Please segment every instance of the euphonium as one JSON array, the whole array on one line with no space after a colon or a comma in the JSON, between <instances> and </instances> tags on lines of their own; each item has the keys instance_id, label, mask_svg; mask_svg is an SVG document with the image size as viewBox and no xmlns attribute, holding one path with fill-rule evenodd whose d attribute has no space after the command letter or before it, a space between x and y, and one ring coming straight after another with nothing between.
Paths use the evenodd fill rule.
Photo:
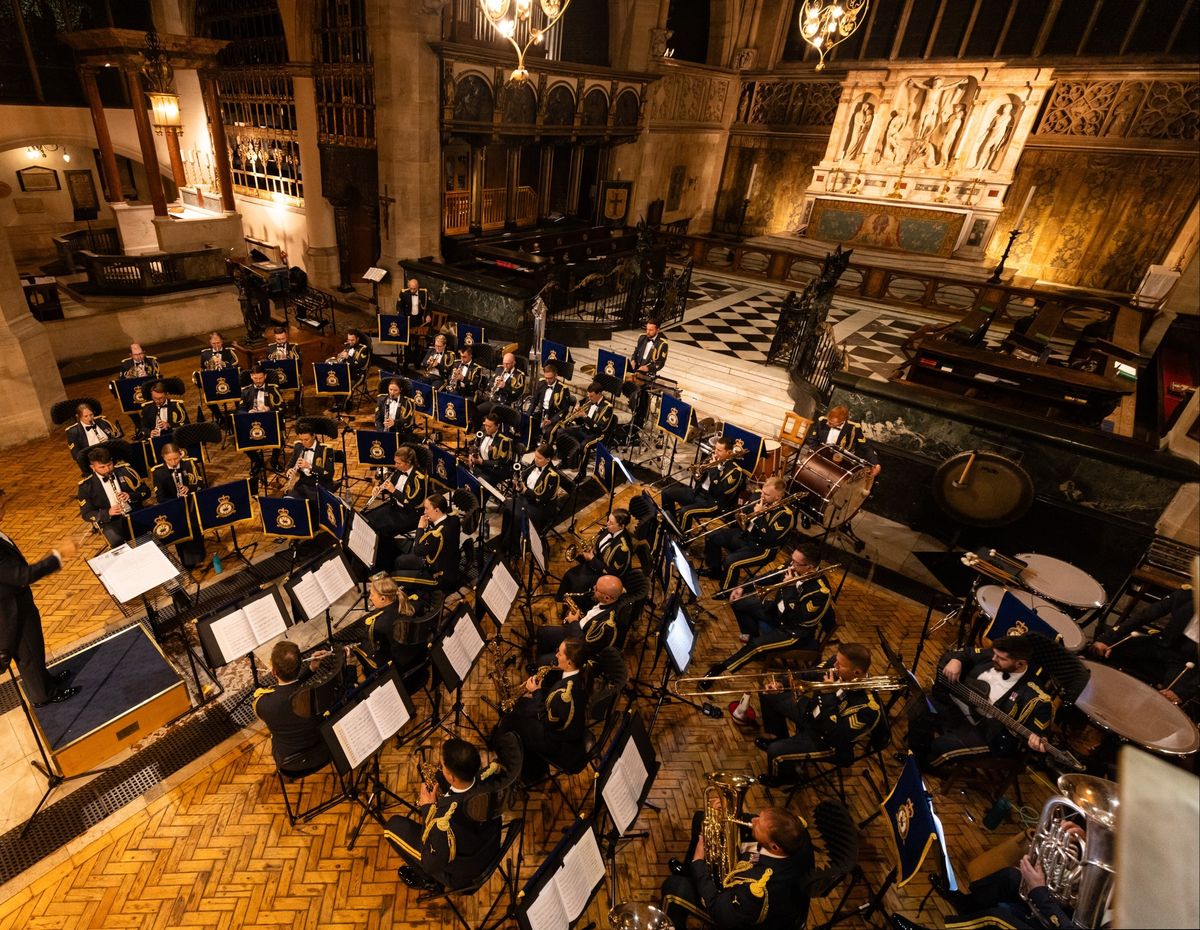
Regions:
<instances>
[{"instance_id":1,"label":"euphonium","mask_svg":"<svg viewBox=\"0 0 1200 930\"><path fill-rule=\"evenodd\" d=\"M225 366L223 355L214 353L207 360L204 367L206 371L220 370L224 368Z\"/></svg>"},{"instance_id":2,"label":"euphonium","mask_svg":"<svg viewBox=\"0 0 1200 930\"><path fill-rule=\"evenodd\" d=\"M748 822L741 820L744 798L750 787L756 783L756 779L750 776L726 771L714 771L704 775L709 785L705 788L704 801L704 817L702 827L705 857L717 886L721 887L725 877L737 862L740 843L739 826L749 826Z\"/></svg>"},{"instance_id":3,"label":"euphonium","mask_svg":"<svg viewBox=\"0 0 1200 930\"><path fill-rule=\"evenodd\" d=\"M1072 911L1074 921L1085 928L1099 926L1108 907L1114 883L1113 830L1118 803L1118 789L1114 782L1087 775L1067 774L1059 777L1057 784L1061 794L1046 801L1029 850L1030 861L1042 867L1049 891L1065 909ZM1082 817L1085 824L1083 837L1068 827L1073 816ZM1028 890L1022 881L1019 894L1028 901Z\"/></svg>"}]
</instances>

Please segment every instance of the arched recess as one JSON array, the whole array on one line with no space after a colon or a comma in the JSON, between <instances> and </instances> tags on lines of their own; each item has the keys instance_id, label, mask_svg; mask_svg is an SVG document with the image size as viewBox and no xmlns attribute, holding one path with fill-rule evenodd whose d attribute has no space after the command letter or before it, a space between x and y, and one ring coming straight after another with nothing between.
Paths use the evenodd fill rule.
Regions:
<instances>
[{"instance_id":1,"label":"arched recess","mask_svg":"<svg viewBox=\"0 0 1200 930\"><path fill-rule=\"evenodd\" d=\"M576 107L576 101L574 93L570 85L563 83L557 83L547 93L545 111L544 124L548 126L568 126L573 123Z\"/></svg>"},{"instance_id":2,"label":"arched recess","mask_svg":"<svg viewBox=\"0 0 1200 930\"><path fill-rule=\"evenodd\" d=\"M454 84L454 94L453 113L455 122L491 123L495 107L494 97L489 82L480 75L469 73L460 77Z\"/></svg>"},{"instance_id":3,"label":"arched recess","mask_svg":"<svg viewBox=\"0 0 1200 930\"><path fill-rule=\"evenodd\" d=\"M607 96L601 88L593 88L585 94L583 102L582 125L592 127L602 127L607 125L609 104Z\"/></svg>"},{"instance_id":4,"label":"arched recess","mask_svg":"<svg viewBox=\"0 0 1200 930\"><path fill-rule=\"evenodd\" d=\"M536 122L537 114L537 98L535 93L528 83L508 83L503 89L501 95L501 104L502 120L505 125L532 125Z\"/></svg>"},{"instance_id":5,"label":"arched recess","mask_svg":"<svg viewBox=\"0 0 1200 930\"><path fill-rule=\"evenodd\" d=\"M640 108L637 93L627 88L618 95L614 109L613 125L617 127L635 127L638 123Z\"/></svg>"}]
</instances>

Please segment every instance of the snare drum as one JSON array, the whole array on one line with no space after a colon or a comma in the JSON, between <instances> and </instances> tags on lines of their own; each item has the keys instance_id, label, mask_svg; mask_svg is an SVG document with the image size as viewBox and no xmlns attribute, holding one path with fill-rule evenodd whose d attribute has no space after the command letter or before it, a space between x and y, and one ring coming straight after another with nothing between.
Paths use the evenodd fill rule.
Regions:
<instances>
[{"instance_id":1,"label":"snare drum","mask_svg":"<svg viewBox=\"0 0 1200 930\"><path fill-rule=\"evenodd\" d=\"M764 439L762 451L757 465L753 474L753 478L761 482L774 475L778 471L781 459L782 444L778 441L770 439Z\"/></svg>"},{"instance_id":2,"label":"snare drum","mask_svg":"<svg viewBox=\"0 0 1200 930\"><path fill-rule=\"evenodd\" d=\"M1089 574L1067 562L1037 553L1024 553L1016 556L1020 560L1027 563L1027 567L1019 572L1019 580L1032 591L1058 604L1080 609L1101 608L1107 602L1104 587Z\"/></svg>"},{"instance_id":3,"label":"snare drum","mask_svg":"<svg viewBox=\"0 0 1200 930\"><path fill-rule=\"evenodd\" d=\"M1011 593L1023 604L1034 611L1038 617L1052 627L1061 637L1064 648L1073 653L1080 653L1086 645L1086 638L1081 628L1068 616L1048 601L1036 595L1013 588L996 585L983 585L976 591L976 601L981 611L989 618L994 620L1005 593Z\"/></svg>"},{"instance_id":4,"label":"snare drum","mask_svg":"<svg viewBox=\"0 0 1200 930\"><path fill-rule=\"evenodd\" d=\"M1170 755L1189 755L1200 749L1200 732L1184 712L1151 686L1112 667L1089 660L1081 660L1091 674L1088 682L1074 704L1100 727L1155 753Z\"/></svg>"},{"instance_id":5,"label":"snare drum","mask_svg":"<svg viewBox=\"0 0 1200 930\"><path fill-rule=\"evenodd\" d=\"M790 493L806 490L812 495L805 501L805 506L813 510L825 528L834 528L846 522L861 508L869 493L872 480L872 470L870 464L856 456L834 446L824 445L806 454L802 449L800 462L792 478Z\"/></svg>"}]
</instances>

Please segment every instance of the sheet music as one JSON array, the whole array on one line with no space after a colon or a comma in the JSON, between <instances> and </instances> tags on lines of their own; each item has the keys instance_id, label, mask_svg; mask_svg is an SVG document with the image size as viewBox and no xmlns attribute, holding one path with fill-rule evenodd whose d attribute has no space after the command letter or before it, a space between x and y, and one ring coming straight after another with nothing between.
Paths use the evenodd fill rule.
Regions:
<instances>
[{"instance_id":1,"label":"sheet music","mask_svg":"<svg viewBox=\"0 0 1200 930\"><path fill-rule=\"evenodd\" d=\"M483 641L470 616L464 613L459 619L451 635L444 639L442 649L460 682L463 681L469 673L473 663L483 646Z\"/></svg>"},{"instance_id":2,"label":"sheet music","mask_svg":"<svg viewBox=\"0 0 1200 930\"><path fill-rule=\"evenodd\" d=\"M355 588L355 582L349 573L343 560L340 556L336 556L322 564L318 570L314 573L328 602L326 606L331 605L348 592Z\"/></svg>"},{"instance_id":3,"label":"sheet music","mask_svg":"<svg viewBox=\"0 0 1200 930\"><path fill-rule=\"evenodd\" d=\"M350 531L347 541L347 546L352 554L368 567L372 566L375 560L377 544L377 533L360 513L354 512L352 516Z\"/></svg>"},{"instance_id":4,"label":"sheet music","mask_svg":"<svg viewBox=\"0 0 1200 930\"><path fill-rule=\"evenodd\" d=\"M409 719L410 715L393 681L388 680L381 686L375 689L364 703L368 708L379 734L380 743L398 732Z\"/></svg>"},{"instance_id":5,"label":"sheet music","mask_svg":"<svg viewBox=\"0 0 1200 930\"><path fill-rule=\"evenodd\" d=\"M306 619L312 619L320 614L329 606L329 602L321 586L314 573L303 574L292 583L292 592L305 613Z\"/></svg>"},{"instance_id":6,"label":"sheet music","mask_svg":"<svg viewBox=\"0 0 1200 930\"><path fill-rule=\"evenodd\" d=\"M588 827L577 844L564 856L563 865L556 877L556 883L569 920L575 920L583 911L594 889L604 876L604 866L593 827Z\"/></svg>"},{"instance_id":7,"label":"sheet music","mask_svg":"<svg viewBox=\"0 0 1200 930\"><path fill-rule=\"evenodd\" d=\"M133 548L126 548L122 551L114 550L114 558L101 564L102 572L99 576L101 581L112 597L119 602L124 603L176 577L177 570L157 544L149 543Z\"/></svg>"},{"instance_id":8,"label":"sheet music","mask_svg":"<svg viewBox=\"0 0 1200 930\"><path fill-rule=\"evenodd\" d=\"M538 895L525 911L531 930L569 930L570 920L565 911L557 889L557 877L545 884Z\"/></svg>"},{"instance_id":9,"label":"sheet music","mask_svg":"<svg viewBox=\"0 0 1200 930\"><path fill-rule=\"evenodd\" d=\"M635 742L631 739L626 742L624 750L613 766L602 792L602 797L620 833L624 834L636 819L638 811L638 802L648 774Z\"/></svg>"},{"instance_id":10,"label":"sheet music","mask_svg":"<svg viewBox=\"0 0 1200 930\"><path fill-rule=\"evenodd\" d=\"M546 558L544 541L537 529L533 524L531 519L527 525L527 538L530 544L530 549L537 564L540 570L546 572Z\"/></svg>"},{"instance_id":11,"label":"sheet music","mask_svg":"<svg viewBox=\"0 0 1200 930\"><path fill-rule=\"evenodd\" d=\"M364 760L370 756L383 740L368 703L365 701L360 703L335 724L332 729L351 768L355 768Z\"/></svg>"},{"instance_id":12,"label":"sheet music","mask_svg":"<svg viewBox=\"0 0 1200 930\"><path fill-rule=\"evenodd\" d=\"M287 619L272 592L268 591L262 595L244 604L241 611L256 640L255 646L260 645L285 633L287 629Z\"/></svg>"},{"instance_id":13,"label":"sheet music","mask_svg":"<svg viewBox=\"0 0 1200 930\"><path fill-rule=\"evenodd\" d=\"M482 593L483 602L502 627L506 620L519 591L518 582L506 564L498 561Z\"/></svg>"},{"instance_id":14,"label":"sheet music","mask_svg":"<svg viewBox=\"0 0 1200 930\"><path fill-rule=\"evenodd\" d=\"M259 643L243 612L240 610L212 622L210 629L222 657L228 662L250 653Z\"/></svg>"},{"instance_id":15,"label":"sheet music","mask_svg":"<svg viewBox=\"0 0 1200 930\"><path fill-rule=\"evenodd\" d=\"M481 487L485 489L488 493L498 501L503 502L505 499L505 495L482 476L476 474L474 477Z\"/></svg>"}]
</instances>

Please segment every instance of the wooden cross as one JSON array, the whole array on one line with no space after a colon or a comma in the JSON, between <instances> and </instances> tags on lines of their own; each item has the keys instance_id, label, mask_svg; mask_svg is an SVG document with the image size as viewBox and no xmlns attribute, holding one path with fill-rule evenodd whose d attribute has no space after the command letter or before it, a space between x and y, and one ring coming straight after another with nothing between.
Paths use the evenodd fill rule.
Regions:
<instances>
[{"instance_id":1,"label":"wooden cross","mask_svg":"<svg viewBox=\"0 0 1200 930\"><path fill-rule=\"evenodd\" d=\"M395 203L397 199L388 196L388 185L384 185L383 195L378 198L383 231L383 237L385 240L390 239L390 223L391 205Z\"/></svg>"}]
</instances>

